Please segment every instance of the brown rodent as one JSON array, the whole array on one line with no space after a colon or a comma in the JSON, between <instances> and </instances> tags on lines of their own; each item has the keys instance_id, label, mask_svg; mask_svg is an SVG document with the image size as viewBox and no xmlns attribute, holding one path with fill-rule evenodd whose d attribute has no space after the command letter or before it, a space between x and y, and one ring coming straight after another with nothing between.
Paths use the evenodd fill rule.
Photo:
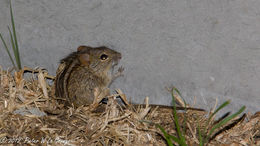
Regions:
<instances>
[{"instance_id":1,"label":"brown rodent","mask_svg":"<svg viewBox=\"0 0 260 146\"><path fill-rule=\"evenodd\" d=\"M88 105L92 104L95 96L105 97L109 95L109 91L108 87L112 80L118 76L124 70L120 67L117 74L113 74L113 67L118 64L118 63L121 58L121 54L113 50L103 46L101 47L94 48L87 46L79 46L77 51L72 53L63 59L61 60L61 64L57 70L55 82L55 95L58 97L66 98L70 104L72 104L77 107L83 105Z\"/></svg>"}]
</instances>

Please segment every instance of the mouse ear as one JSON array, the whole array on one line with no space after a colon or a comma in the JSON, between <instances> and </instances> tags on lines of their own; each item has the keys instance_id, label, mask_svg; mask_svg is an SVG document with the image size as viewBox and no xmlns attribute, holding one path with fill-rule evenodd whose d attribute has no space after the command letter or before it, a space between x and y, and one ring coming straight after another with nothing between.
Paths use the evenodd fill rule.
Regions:
<instances>
[{"instance_id":1,"label":"mouse ear","mask_svg":"<svg viewBox=\"0 0 260 146\"><path fill-rule=\"evenodd\" d=\"M91 49L91 47L87 46L79 46L77 49L78 53L80 51Z\"/></svg>"},{"instance_id":2,"label":"mouse ear","mask_svg":"<svg viewBox=\"0 0 260 146\"><path fill-rule=\"evenodd\" d=\"M86 53L82 54L79 55L79 60L81 64L85 66L89 66L90 62L90 55Z\"/></svg>"}]
</instances>

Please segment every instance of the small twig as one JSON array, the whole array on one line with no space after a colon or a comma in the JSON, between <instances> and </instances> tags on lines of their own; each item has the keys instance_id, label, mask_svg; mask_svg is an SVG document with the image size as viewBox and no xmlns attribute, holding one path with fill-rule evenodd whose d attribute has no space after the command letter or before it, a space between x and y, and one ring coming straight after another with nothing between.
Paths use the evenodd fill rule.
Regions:
<instances>
[{"instance_id":1,"label":"small twig","mask_svg":"<svg viewBox=\"0 0 260 146\"><path fill-rule=\"evenodd\" d=\"M187 123L187 125L193 137L194 141L198 144L199 144L199 140L197 138L195 133L192 129L190 123ZM196 129L195 128L195 130L196 130Z\"/></svg>"},{"instance_id":2,"label":"small twig","mask_svg":"<svg viewBox=\"0 0 260 146\"><path fill-rule=\"evenodd\" d=\"M47 87L44 75L42 70L40 70L38 76L38 82L41 88L44 95L44 98L49 99L48 92L47 91ZM47 104L48 106L48 103Z\"/></svg>"},{"instance_id":3,"label":"small twig","mask_svg":"<svg viewBox=\"0 0 260 146\"><path fill-rule=\"evenodd\" d=\"M33 69L25 66L23 70L26 72L30 72L34 74L35 73L39 73L39 72L44 70L45 69ZM43 73L45 78L53 80L55 79L55 76L47 75L49 74L45 71Z\"/></svg>"},{"instance_id":4,"label":"small twig","mask_svg":"<svg viewBox=\"0 0 260 146\"><path fill-rule=\"evenodd\" d=\"M117 121L125 118L131 115L133 113L126 113L125 115L117 118L110 119L109 118L108 123Z\"/></svg>"},{"instance_id":5,"label":"small twig","mask_svg":"<svg viewBox=\"0 0 260 146\"><path fill-rule=\"evenodd\" d=\"M138 114L139 120L143 119L148 113L149 112L151 108L149 106L149 97L146 97L145 100L145 107L142 111L142 112Z\"/></svg>"},{"instance_id":6,"label":"small twig","mask_svg":"<svg viewBox=\"0 0 260 146\"><path fill-rule=\"evenodd\" d=\"M216 109L218 102L218 98L216 98L216 101L214 106L213 109L212 108L209 113L211 116L212 112L213 114ZM209 122L210 123L215 119L215 115L214 115Z\"/></svg>"},{"instance_id":7,"label":"small twig","mask_svg":"<svg viewBox=\"0 0 260 146\"><path fill-rule=\"evenodd\" d=\"M213 112L212 111L215 111L218 103L218 98L216 98L216 101L214 106L212 110L211 111L212 114Z\"/></svg>"},{"instance_id":8,"label":"small twig","mask_svg":"<svg viewBox=\"0 0 260 146\"><path fill-rule=\"evenodd\" d=\"M151 113L151 117L153 117L156 111L159 107L160 106L156 106L152 112Z\"/></svg>"},{"instance_id":9,"label":"small twig","mask_svg":"<svg viewBox=\"0 0 260 146\"><path fill-rule=\"evenodd\" d=\"M197 97L195 95L194 98L192 107L194 107L196 105L196 101Z\"/></svg>"},{"instance_id":10,"label":"small twig","mask_svg":"<svg viewBox=\"0 0 260 146\"><path fill-rule=\"evenodd\" d=\"M125 94L119 89L116 89L116 91L119 95L120 97L127 106L129 106L130 105L127 99Z\"/></svg>"}]
</instances>

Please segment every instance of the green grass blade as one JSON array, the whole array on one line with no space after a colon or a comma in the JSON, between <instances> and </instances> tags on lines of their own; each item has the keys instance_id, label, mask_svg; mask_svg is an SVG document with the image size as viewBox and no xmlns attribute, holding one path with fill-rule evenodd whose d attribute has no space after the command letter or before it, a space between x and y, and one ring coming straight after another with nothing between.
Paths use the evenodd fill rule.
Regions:
<instances>
[{"instance_id":1,"label":"green grass blade","mask_svg":"<svg viewBox=\"0 0 260 146\"><path fill-rule=\"evenodd\" d=\"M172 140L176 142L177 143L182 146L186 146L185 142L183 145L183 142L178 138L174 136L167 133L163 127L158 124L155 124L155 126L160 129L164 136L166 141L169 146L173 146L174 144L173 145ZM145 122L150 124L154 124L153 122L144 120L139 121L141 122Z\"/></svg>"},{"instance_id":2,"label":"green grass blade","mask_svg":"<svg viewBox=\"0 0 260 146\"><path fill-rule=\"evenodd\" d=\"M181 130L178 120L177 112L176 107L175 97L173 92L172 91L172 96L173 100L172 98L173 102L173 111L174 119L177 131L178 136L182 136Z\"/></svg>"},{"instance_id":3,"label":"green grass blade","mask_svg":"<svg viewBox=\"0 0 260 146\"><path fill-rule=\"evenodd\" d=\"M15 47L15 53L14 51L16 62L19 70L20 68L21 70L21 63L19 51L17 39L15 26L13 13L11 0L10 1L10 10L11 18L13 33L13 35Z\"/></svg>"},{"instance_id":4,"label":"green grass blade","mask_svg":"<svg viewBox=\"0 0 260 146\"><path fill-rule=\"evenodd\" d=\"M2 34L0 32L0 37L4 45L4 47L6 50L12 63L15 68L17 68L12 57L10 52L4 39L3 38Z\"/></svg>"},{"instance_id":5,"label":"green grass blade","mask_svg":"<svg viewBox=\"0 0 260 146\"><path fill-rule=\"evenodd\" d=\"M215 110L213 114L210 115L209 120L210 122L211 119L216 113L229 104L230 104L230 100L227 101L222 104Z\"/></svg>"},{"instance_id":6,"label":"green grass blade","mask_svg":"<svg viewBox=\"0 0 260 146\"><path fill-rule=\"evenodd\" d=\"M199 139L199 145L202 146L204 145L203 139L200 127L199 123L198 125L198 129Z\"/></svg>"},{"instance_id":7,"label":"green grass blade","mask_svg":"<svg viewBox=\"0 0 260 146\"><path fill-rule=\"evenodd\" d=\"M201 135L207 135L206 137L205 137L202 139L203 145L204 143L207 139L208 136L207 134L206 132L206 128L207 126L208 127L209 123L215 114L226 106L231 102L229 100L227 101L222 104L211 114L206 123L206 126L203 130L202 133L203 134Z\"/></svg>"},{"instance_id":8,"label":"green grass blade","mask_svg":"<svg viewBox=\"0 0 260 146\"><path fill-rule=\"evenodd\" d=\"M175 87L173 87L173 91L174 91L181 97L183 102L184 102L184 107L186 112L186 109L187 105L185 100L181 94L181 92ZM187 118L185 113L184 118L184 123L185 123L183 128L184 134L185 135L186 128L186 124ZM172 95L174 95L173 93Z\"/></svg>"},{"instance_id":9,"label":"green grass blade","mask_svg":"<svg viewBox=\"0 0 260 146\"><path fill-rule=\"evenodd\" d=\"M180 145L185 146L186 146L186 142L185 137L184 137L182 132L181 129L178 119L176 107L175 98L174 91L176 91L180 96L179 92L180 93L175 87L172 92L173 106L173 114L176 127L177 133L180 139L180 143L181 141Z\"/></svg>"},{"instance_id":10,"label":"green grass blade","mask_svg":"<svg viewBox=\"0 0 260 146\"><path fill-rule=\"evenodd\" d=\"M181 143L179 139L177 137L170 135L166 132L164 128L163 128L158 124L156 124L156 127L160 129L164 135L168 145L171 146L173 146L173 144L171 140L171 139L178 143L179 145Z\"/></svg>"},{"instance_id":11,"label":"green grass blade","mask_svg":"<svg viewBox=\"0 0 260 146\"><path fill-rule=\"evenodd\" d=\"M206 142L208 139L217 128L219 128L224 125L232 119L239 115L240 114L244 111L246 107L244 105L239 111L225 118L224 119L214 126L213 127L210 131L209 135L207 137Z\"/></svg>"},{"instance_id":12,"label":"green grass blade","mask_svg":"<svg viewBox=\"0 0 260 146\"><path fill-rule=\"evenodd\" d=\"M15 57L16 63L16 65L18 65L18 61L17 58L18 60L17 56L16 49L13 37L12 33L9 27L8 28L8 29L11 41L12 49ZM16 68L16 70L18 69L20 68Z\"/></svg>"},{"instance_id":13,"label":"green grass blade","mask_svg":"<svg viewBox=\"0 0 260 146\"><path fill-rule=\"evenodd\" d=\"M17 58L15 53L16 51L16 49L13 37L12 33L9 26L8 25L8 29L10 37L12 47L15 58ZM16 62L17 64L17 59Z\"/></svg>"},{"instance_id":14,"label":"green grass blade","mask_svg":"<svg viewBox=\"0 0 260 146\"><path fill-rule=\"evenodd\" d=\"M171 139L178 143L179 144L180 144L180 140L176 137L168 134L163 127L158 124L156 124L150 121L144 120L139 121L141 122L145 122L150 124L154 124L157 128L159 128L165 137L166 141L167 141L168 145L172 146L173 144L171 140Z\"/></svg>"}]
</instances>

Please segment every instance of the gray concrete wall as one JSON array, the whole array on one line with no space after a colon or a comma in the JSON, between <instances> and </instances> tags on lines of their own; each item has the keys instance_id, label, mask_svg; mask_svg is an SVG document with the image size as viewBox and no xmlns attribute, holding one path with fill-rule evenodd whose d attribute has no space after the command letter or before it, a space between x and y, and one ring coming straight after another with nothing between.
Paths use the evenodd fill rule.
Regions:
<instances>
[{"instance_id":1,"label":"gray concrete wall","mask_svg":"<svg viewBox=\"0 0 260 146\"><path fill-rule=\"evenodd\" d=\"M237 109L245 104L250 111L259 110L260 102L260 63L260 1L255 0L140 0L36 0L14 0L13 5L23 65L31 67L41 66L48 69L50 73L54 75L59 59L73 51L80 45L100 46L105 45L122 53L123 57L121 63L125 68L125 76L117 80L112 87L121 88L132 102L141 103L147 95L152 103L163 104L170 104L172 98L165 88L174 85L181 91L187 102L192 103L195 95L197 104L202 107L213 107L216 97L221 102L228 99L232 99L232 106L228 109ZM8 0L0 0L0 31L8 39L8 31L6 26L10 23ZM6 68L11 66L9 59L1 43L0 44L0 61L2 66Z\"/></svg>"}]
</instances>

